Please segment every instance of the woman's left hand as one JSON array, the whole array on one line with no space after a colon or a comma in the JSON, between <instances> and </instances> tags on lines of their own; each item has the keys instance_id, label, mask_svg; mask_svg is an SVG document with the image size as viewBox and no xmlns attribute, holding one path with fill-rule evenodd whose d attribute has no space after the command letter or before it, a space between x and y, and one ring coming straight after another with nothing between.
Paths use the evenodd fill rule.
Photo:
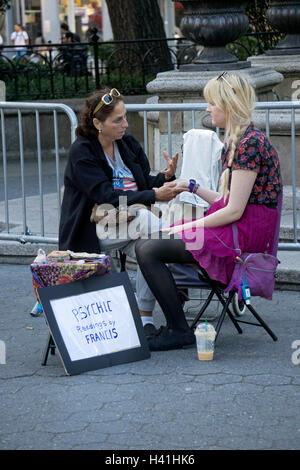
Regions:
<instances>
[{"instance_id":1,"label":"woman's left hand","mask_svg":"<svg viewBox=\"0 0 300 470\"><path fill-rule=\"evenodd\" d=\"M166 151L163 151L163 155L166 161L167 165L167 169L163 171L161 171L165 176L165 177L167 180L173 177L176 171L177 167L178 156L178 152L177 152L173 155L172 159L169 157Z\"/></svg>"},{"instance_id":2,"label":"woman's left hand","mask_svg":"<svg viewBox=\"0 0 300 470\"><path fill-rule=\"evenodd\" d=\"M182 232L184 230L184 226L182 225L175 225L177 226L162 228L161 231L162 232L168 233L170 235L177 234L175 233Z\"/></svg>"}]
</instances>

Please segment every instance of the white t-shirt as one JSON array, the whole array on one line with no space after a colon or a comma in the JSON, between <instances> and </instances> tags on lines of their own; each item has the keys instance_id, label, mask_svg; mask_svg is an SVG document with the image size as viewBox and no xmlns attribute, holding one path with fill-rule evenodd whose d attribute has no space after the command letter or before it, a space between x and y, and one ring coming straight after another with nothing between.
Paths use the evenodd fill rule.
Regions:
<instances>
[{"instance_id":1,"label":"white t-shirt","mask_svg":"<svg viewBox=\"0 0 300 470\"><path fill-rule=\"evenodd\" d=\"M18 32L14 31L11 35L11 41L14 41L14 45L17 46L22 46L26 45L26 43L25 41L29 39L29 37L26 31L20 31ZM20 50L23 48L15 48L15 50Z\"/></svg>"},{"instance_id":2,"label":"white t-shirt","mask_svg":"<svg viewBox=\"0 0 300 470\"><path fill-rule=\"evenodd\" d=\"M0 33L0 45L4 44L3 43L3 39Z\"/></svg>"},{"instance_id":3,"label":"white t-shirt","mask_svg":"<svg viewBox=\"0 0 300 470\"><path fill-rule=\"evenodd\" d=\"M132 173L129 169L124 163L119 152L116 142L114 142L114 146L115 162L105 153L106 158L108 163L113 171L113 180L112 182L114 189L124 190L128 190L137 191L138 189L134 177Z\"/></svg>"}]
</instances>

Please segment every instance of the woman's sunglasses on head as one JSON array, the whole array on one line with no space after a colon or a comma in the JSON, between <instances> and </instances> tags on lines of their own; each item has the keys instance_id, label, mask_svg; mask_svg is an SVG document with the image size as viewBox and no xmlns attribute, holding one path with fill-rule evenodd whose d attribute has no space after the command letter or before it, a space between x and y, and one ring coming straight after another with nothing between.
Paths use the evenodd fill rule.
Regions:
<instances>
[{"instance_id":1,"label":"woman's sunglasses on head","mask_svg":"<svg viewBox=\"0 0 300 470\"><path fill-rule=\"evenodd\" d=\"M225 77L225 76L229 74L225 71L224 72L220 74L217 78L217 80L223 79L228 86L232 89L235 94L236 94L236 92L234 88Z\"/></svg>"},{"instance_id":2,"label":"woman's sunglasses on head","mask_svg":"<svg viewBox=\"0 0 300 470\"><path fill-rule=\"evenodd\" d=\"M93 114L95 115L102 107L104 105L108 105L112 102L114 97L118 97L120 96L120 92L115 88L112 88L110 92L103 95L100 101L94 110Z\"/></svg>"}]
</instances>

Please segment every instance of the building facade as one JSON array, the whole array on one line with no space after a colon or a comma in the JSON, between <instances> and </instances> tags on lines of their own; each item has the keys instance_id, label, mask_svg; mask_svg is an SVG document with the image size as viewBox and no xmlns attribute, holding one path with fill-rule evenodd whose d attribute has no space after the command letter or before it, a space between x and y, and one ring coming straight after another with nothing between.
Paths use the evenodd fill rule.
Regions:
<instances>
[{"instance_id":1,"label":"building facade","mask_svg":"<svg viewBox=\"0 0 300 470\"><path fill-rule=\"evenodd\" d=\"M77 33L84 42L87 38L87 30L92 27L97 27L103 41L113 40L113 36L107 7L106 0L11 0L11 7L4 15L0 16L0 32L6 45L10 43L10 36L13 31L13 27L15 23L21 24L27 32L30 38L31 43L34 43L36 38L41 35L45 42L51 41L53 43L60 42L60 23L64 22L68 23L70 30ZM175 32L175 3L171 0L158 0L159 3L167 37L173 37Z\"/></svg>"}]
</instances>

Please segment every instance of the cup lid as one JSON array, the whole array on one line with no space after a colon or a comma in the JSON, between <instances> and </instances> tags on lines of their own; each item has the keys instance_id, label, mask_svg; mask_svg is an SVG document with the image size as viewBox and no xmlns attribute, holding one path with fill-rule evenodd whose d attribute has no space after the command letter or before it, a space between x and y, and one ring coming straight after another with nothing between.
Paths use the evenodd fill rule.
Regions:
<instances>
[{"instance_id":1,"label":"cup lid","mask_svg":"<svg viewBox=\"0 0 300 470\"><path fill-rule=\"evenodd\" d=\"M199 323L196 328L195 332L198 331L208 331L212 332L213 330L215 333L215 329L213 325L208 323L204 323L206 322L202 323Z\"/></svg>"}]
</instances>

